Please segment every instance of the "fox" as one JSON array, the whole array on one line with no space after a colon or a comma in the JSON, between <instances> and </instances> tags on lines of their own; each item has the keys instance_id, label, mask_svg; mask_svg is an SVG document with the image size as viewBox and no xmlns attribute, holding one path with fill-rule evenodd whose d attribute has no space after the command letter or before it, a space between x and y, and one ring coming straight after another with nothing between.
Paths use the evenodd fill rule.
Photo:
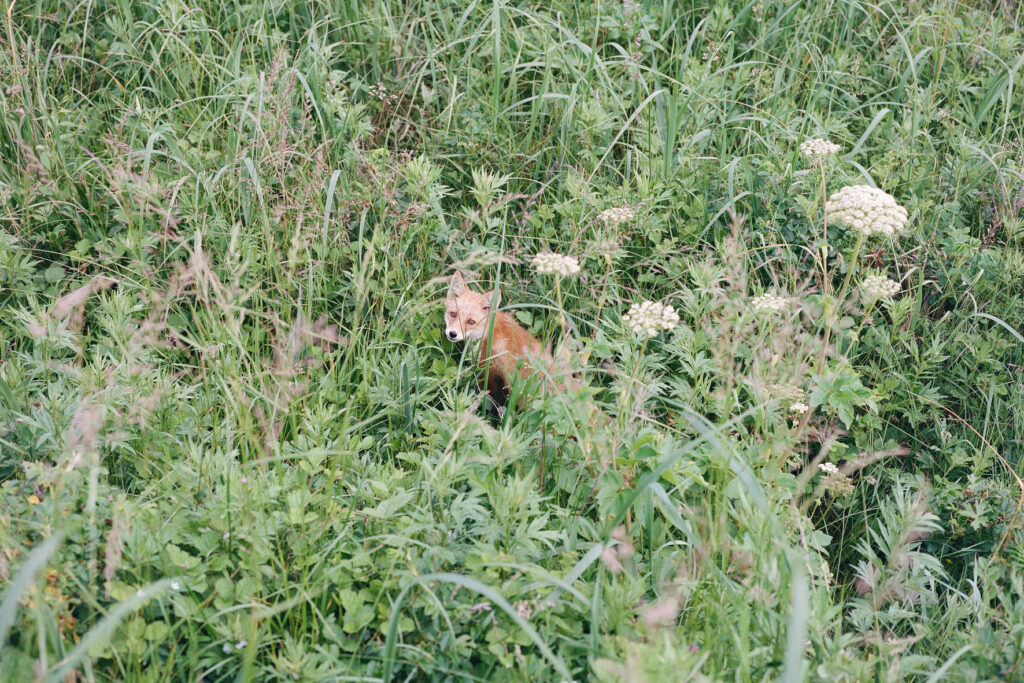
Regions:
<instances>
[{"instance_id":1,"label":"fox","mask_svg":"<svg viewBox=\"0 0 1024 683\"><path fill-rule=\"evenodd\" d=\"M565 390L565 379L552 379L557 373L555 360L542 343L506 312L497 310L500 299L500 290L476 291L468 285L461 271L456 271L451 280L445 302L445 337L451 341L479 340L481 346L478 364L487 370L486 384L488 393L501 412L504 407L512 380L517 376L523 380L540 376L548 388L557 391Z\"/></svg>"}]
</instances>

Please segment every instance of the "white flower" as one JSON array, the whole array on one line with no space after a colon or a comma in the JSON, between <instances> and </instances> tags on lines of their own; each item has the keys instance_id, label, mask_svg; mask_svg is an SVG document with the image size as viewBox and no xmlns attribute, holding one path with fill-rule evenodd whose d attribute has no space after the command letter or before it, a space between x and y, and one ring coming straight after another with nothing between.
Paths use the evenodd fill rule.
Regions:
<instances>
[{"instance_id":1,"label":"white flower","mask_svg":"<svg viewBox=\"0 0 1024 683\"><path fill-rule=\"evenodd\" d=\"M801 415L807 412L810 406L802 402L798 401L791 404L789 408L790 413L798 415Z\"/></svg>"},{"instance_id":2,"label":"white flower","mask_svg":"<svg viewBox=\"0 0 1024 683\"><path fill-rule=\"evenodd\" d=\"M171 582L170 587L173 591L179 591L181 588L180 582L175 581Z\"/></svg>"},{"instance_id":3,"label":"white flower","mask_svg":"<svg viewBox=\"0 0 1024 683\"><path fill-rule=\"evenodd\" d=\"M787 301L785 298L769 293L754 298L751 302L751 306L754 311L759 313L768 312L781 311L785 309L787 305Z\"/></svg>"},{"instance_id":4,"label":"white flower","mask_svg":"<svg viewBox=\"0 0 1024 683\"><path fill-rule=\"evenodd\" d=\"M674 310L672 306L650 301L645 301L639 304L633 304L622 320L639 336L652 337L665 330L670 330L677 326L680 320L678 315Z\"/></svg>"},{"instance_id":5,"label":"white flower","mask_svg":"<svg viewBox=\"0 0 1024 683\"><path fill-rule=\"evenodd\" d=\"M635 217L635 212L632 208L626 207L619 207L615 208L610 208L603 211L597 217L607 225L614 226L632 221Z\"/></svg>"},{"instance_id":6,"label":"white flower","mask_svg":"<svg viewBox=\"0 0 1024 683\"><path fill-rule=\"evenodd\" d=\"M535 255L530 261L539 274L552 275L557 275L562 277L566 277L578 274L581 270L577 258L571 257L549 252L544 252Z\"/></svg>"},{"instance_id":7,"label":"white flower","mask_svg":"<svg viewBox=\"0 0 1024 683\"><path fill-rule=\"evenodd\" d=\"M247 641L243 639L236 643L235 648L236 650L240 650L245 648L247 644Z\"/></svg>"},{"instance_id":8,"label":"white flower","mask_svg":"<svg viewBox=\"0 0 1024 683\"><path fill-rule=\"evenodd\" d=\"M839 474L839 470L837 466L833 463L822 463L818 465L820 470L826 474L830 475Z\"/></svg>"},{"instance_id":9,"label":"white flower","mask_svg":"<svg viewBox=\"0 0 1024 683\"><path fill-rule=\"evenodd\" d=\"M809 161L816 161L835 154L840 150L840 146L828 140L818 138L815 138L804 141L800 146L800 151Z\"/></svg>"},{"instance_id":10,"label":"white flower","mask_svg":"<svg viewBox=\"0 0 1024 683\"><path fill-rule=\"evenodd\" d=\"M904 231L908 218L907 210L899 205L891 195L879 189L864 185L845 186L830 197L825 204L825 214L828 222L843 225L868 237L878 234L894 238Z\"/></svg>"},{"instance_id":11,"label":"white flower","mask_svg":"<svg viewBox=\"0 0 1024 683\"><path fill-rule=\"evenodd\" d=\"M861 293L864 304L868 305L880 300L885 300L892 299L900 290L900 284L885 277L880 275L869 275L865 277L860 286Z\"/></svg>"}]
</instances>

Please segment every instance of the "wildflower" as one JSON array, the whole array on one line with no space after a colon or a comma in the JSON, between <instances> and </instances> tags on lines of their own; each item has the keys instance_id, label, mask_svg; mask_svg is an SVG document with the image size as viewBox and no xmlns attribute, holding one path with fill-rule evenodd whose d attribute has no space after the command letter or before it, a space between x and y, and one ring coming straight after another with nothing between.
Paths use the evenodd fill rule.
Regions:
<instances>
[{"instance_id":1,"label":"wildflower","mask_svg":"<svg viewBox=\"0 0 1024 683\"><path fill-rule=\"evenodd\" d=\"M616 226L623 223L631 222L635 217L635 212L632 208L626 207L618 207L616 208L610 208L603 211L599 214L598 218L609 226Z\"/></svg>"},{"instance_id":2,"label":"wildflower","mask_svg":"<svg viewBox=\"0 0 1024 683\"><path fill-rule=\"evenodd\" d=\"M826 462L818 465L819 469L823 472L829 475L839 474L839 469L834 463L830 463Z\"/></svg>"},{"instance_id":3,"label":"wildflower","mask_svg":"<svg viewBox=\"0 0 1024 683\"><path fill-rule=\"evenodd\" d=\"M771 394L780 400L792 402L803 402L805 397L805 392L800 388L791 384L772 384L770 387Z\"/></svg>"},{"instance_id":4,"label":"wildflower","mask_svg":"<svg viewBox=\"0 0 1024 683\"><path fill-rule=\"evenodd\" d=\"M523 620L529 620L533 613L533 607L529 600L521 600L516 603L515 606L517 613Z\"/></svg>"},{"instance_id":5,"label":"wildflower","mask_svg":"<svg viewBox=\"0 0 1024 683\"><path fill-rule=\"evenodd\" d=\"M610 260L615 256L620 246L619 241L614 239L604 239L593 242L590 251L594 256Z\"/></svg>"},{"instance_id":6,"label":"wildflower","mask_svg":"<svg viewBox=\"0 0 1024 683\"><path fill-rule=\"evenodd\" d=\"M801 415L807 412L810 406L802 402L798 401L791 404L789 408L789 413L796 415Z\"/></svg>"},{"instance_id":7,"label":"wildflower","mask_svg":"<svg viewBox=\"0 0 1024 683\"><path fill-rule=\"evenodd\" d=\"M181 588L180 582L175 581L171 582L170 587L173 591L179 591Z\"/></svg>"},{"instance_id":8,"label":"wildflower","mask_svg":"<svg viewBox=\"0 0 1024 683\"><path fill-rule=\"evenodd\" d=\"M907 210L899 205L891 195L879 189L864 185L846 186L835 193L826 201L825 214L829 222L843 225L868 237L878 234L894 238L903 232L908 218Z\"/></svg>"},{"instance_id":9,"label":"wildflower","mask_svg":"<svg viewBox=\"0 0 1024 683\"><path fill-rule=\"evenodd\" d=\"M531 261L532 264L539 274L546 275L557 275L561 277L566 277L578 274L581 270L577 258L571 257L549 252L543 252L534 256Z\"/></svg>"},{"instance_id":10,"label":"wildflower","mask_svg":"<svg viewBox=\"0 0 1024 683\"><path fill-rule=\"evenodd\" d=\"M850 478L838 473L829 475L824 482L825 490L834 497L842 497L854 491L854 486Z\"/></svg>"},{"instance_id":11,"label":"wildflower","mask_svg":"<svg viewBox=\"0 0 1024 683\"><path fill-rule=\"evenodd\" d=\"M866 306L880 300L888 300L893 298L900 290L900 284L885 277L880 275L868 275L862 282L860 288L863 301Z\"/></svg>"},{"instance_id":12,"label":"wildflower","mask_svg":"<svg viewBox=\"0 0 1024 683\"><path fill-rule=\"evenodd\" d=\"M639 304L633 304L622 320L638 335L652 338L662 331L671 330L679 324L679 317L672 306L650 301L645 301Z\"/></svg>"},{"instance_id":13,"label":"wildflower","mask_svg":"<svg viewBox=\"0 0 1024 683\"><path fill-rule=\"evenodd\" d=\"M840 146L828 140L819 138L815 138L804 141L800 146L800 151L810 162L818 161L835 154L840 150Z\"/></svg>"},{"instance_id":14,"label":"wildflower","mask_svg":"<svg viewBox=\"0 0 1024 683\"><path fill-rule=\"evenodd\" d=\"M786 299L782 297L769 293L754 298L751 302L751 306L754 311L758 313L781 311L785 309L787 305Z\"/></svg>"},{"instance_id":15,"label":"wildflower","mask_svg":"<svg viewBox=\"0 0 1024 683\"><path fill-rule=\"evenodd\" d=\"M243 639L236 643L235 648L236 650L240 650L245 648L247 644L247 641Z\"/></svg>"}]
</instances>

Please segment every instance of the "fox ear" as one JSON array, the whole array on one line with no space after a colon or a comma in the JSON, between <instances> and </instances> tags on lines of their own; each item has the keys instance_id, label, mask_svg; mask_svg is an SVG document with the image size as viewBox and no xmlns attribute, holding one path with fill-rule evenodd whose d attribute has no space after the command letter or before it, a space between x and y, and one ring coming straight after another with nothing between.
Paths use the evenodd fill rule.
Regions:
<instances>
[{"instance_id":1,"label":"fox ear","mask_svg":"<svg viewBox=\"0 0 1024 683\"><path fill-rule=\"evenodd\" d=\"M456 270L455 274L452 277L450 283L450 291L456 296L461 296L466 290L465 280L460 270Z\"/></svg>"},{"instance_id":2,"label":"fox ear","mask_svg":"<svg viewBox=\"0 0 1024 683\"><path fill-rule=\"evenodd\" d=\"M500 289L494 289L482 293L483 307L486 311L492 307L492 301L495 308L497 308L501 300L501 294Z\"/></svg>"}]
</instances>

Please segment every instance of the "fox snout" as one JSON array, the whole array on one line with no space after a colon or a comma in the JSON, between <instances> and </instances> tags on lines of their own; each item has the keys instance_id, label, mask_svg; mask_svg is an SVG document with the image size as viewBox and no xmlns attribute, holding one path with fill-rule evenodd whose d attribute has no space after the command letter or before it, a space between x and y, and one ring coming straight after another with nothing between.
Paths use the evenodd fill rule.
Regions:
<instances>
[{"instance_id":1,"label":"fox snout","mask_svg":"<svg viewBox=\"0 0 1024 683\"><path fill-rule=\"evenodd\" d=\"M447 338L452 341L463 341L463 335L455 329L447 328L445 333Z\"/></svg>"}]
</instances>

